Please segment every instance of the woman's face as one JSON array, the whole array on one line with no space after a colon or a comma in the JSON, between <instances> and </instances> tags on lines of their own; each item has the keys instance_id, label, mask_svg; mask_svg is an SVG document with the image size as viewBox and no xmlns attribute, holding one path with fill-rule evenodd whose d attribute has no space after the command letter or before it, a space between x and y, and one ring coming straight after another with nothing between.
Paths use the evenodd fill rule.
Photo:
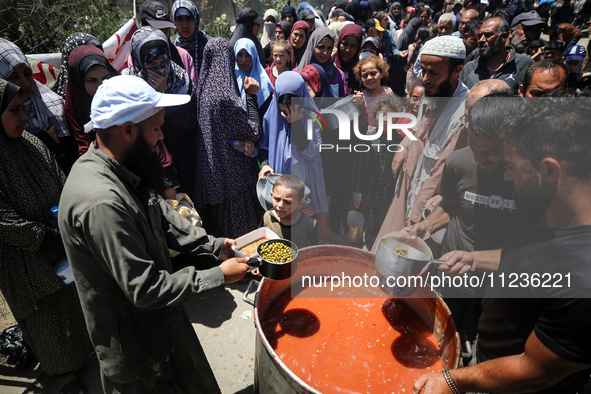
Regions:
<instances>
[{"instance_id":1,"label":"woman's face","mask_svg":"<svg viewBox=\"0 0 591 394\"><path fill-rule=\"evenodd\" d=\"M382 72L378 69L375 63L371 62L363 65L360 71L361 80L366 89L374 90L380 87L381 80L383 76Z\"/></svg>"},{"instance_id":2,"label":"woman's face","mask_svg":"<svg viewBox=\"0 0 591 394\"><path fill-rule=\"evenodd\" d=\"M350 61L356 55L359 48L360 43L358 38L353 36L346 36L341 42L338 49L340 58L345 62Z\"/></svg>"},{"instance_id":3,"label":"woman's face","mask_svg":"<svg viewBox=\"0 0 591 394\"><path fill-rule=\"evenodd\" d=\"M253 62L252 58L246 49L242 48L238 53L236 57L236 62L240 70L245 71L247 71L251 69Z\"/></svg>"},{"instance_id":4,"label":"woman's face","mask_svg":"<svg viewBox=\"0 0 591 394\"><path fill-rule=\"evenodd\" d=\"M87 93L92 97L94 96L99 86L106 80L111 76L107 68L101 65L93 65L87 72L85 76L84 83L84 87Z\"/></svg>"},{"instance_id":5,"label":"woman's face","mask_svg":"<svg viewBox=\"0 0 591 394\"><path fill-rule=\"evenodd\" d=\"M332 53L333 45L333 40L329 38L323 38L314 50L314 55L316 59L319 63L323 64L329 61L331 57Z\"/></svg>"},{"instance_id":6,"label":"woman's face","mask_svg":"<svg viewBox=\"0 0 591 394\"><path fill-rule=\"evenodd\" d=\"M195 20L191 17L186 15L182 15L175 18L175 24L179 33L185 38L190 38L194 34L195 30Z\"/></svg>"},{"instance_id":7,"label":"woman's face","mask_svg":"<svg viewBox=\"0 0 591 394\"><path fill-rule=\"evenodd\" d=\"M145 68L154 72L166 78L168 78L168 70L169 72L168 62L164 59L158 59L145 65Z\"/></svg>"},{"instance_id":8,"label":"woman's face","mask_svg":"<svg viewBox=\"0 0 591 394\"><path fill-rule=\"evenodd\" d=\"M401 11L401 10L400 6L397 6L393 8L392 13L395 17L396 16L400 15Z\"/></svg>"},{"instance_id":9,"label":"woman's face","mask_svg":"<svg viewBox=\"0 0 591 394\"><path fill-rule=\"evenodd\" d=\"M306 38L305 33L303 29L295 29L291 34L291 44L295 47L293 48L299 49L304 45Z\"/></svg>"},{"instance_id":10,"label":"woman's face","mask_svg":"<svg viewBox=\"0 0 591 394\"><path fill-rule=\"evenodd\" d=\"M288 60L288 56L287 52L285 48L281 46L277 46L273 48L273 60L276 66L280 69L286 66Z\"/></svg>"},{"instance_id":11,"label":"woman's face","mask_svg":"<svg viewBox=\"0 0 591 394\"><path fill-rule=\"evenodd\" d=\"M293 15L289 13L286 13L283 17L283 21L288 21L293 24L295 23L295 19Z\"/></svg>"},{"instance_id":12,"label":"woman's face","mask_svg":"<svg viewBox=\"0 0 591 394\"><path fill-rule=\"evenodd\" d=\"M14 69L12 73L6 79L7 81L12 83L22 89L22 99L25 100L31 97L33 90L35 82L33 78L33 74L30 68L26 64L22 63Z\"/></svg>"},{"instance_id":13,"label":"woman's face","mask_svg":"<svg viewBox=\"0 0 591 394\"><path fill-rule=\"evenodd\" d=\"M381 19L379 20L380 24L380 26L384 29L388 29L389 27L389 20L387 15L383 15Z\"/></svg>"},{"instance_id":14,"label":"woman's face","mask_svg":"<svg viewBox=\"0 0 591 394\"><path fill-rule=\"evenodd\" d=\"M420 16L421 22L422 22L422 26L428 26L428 25L430 21L430 12L428 11L423 11Z\"/></svg>"},{"instance_id":15,"label":"woman's face","mask_svg":"<svg viewBox=\"0 0 591 394\"><path fill-rule=\"evenodd\" d=\"M277 27L275 32L275 36L276 40L280 40L281 39L285 40L286 39L285 35L283 31L280 27Z\"/></svg>"},{"instance_id":16,"label":"woman's face","mask_svg":"<svg viewBox=\"0 0 591 394\"><path fill-rule=\"evenodd\" d=\"M19 138L22 134L24 130L26 121L29 119L24 110L23 100L22 99L21 94L16 94L3 113L0 118L4 129L8 138L13 139Z\"/></svg>"}]
</instances>

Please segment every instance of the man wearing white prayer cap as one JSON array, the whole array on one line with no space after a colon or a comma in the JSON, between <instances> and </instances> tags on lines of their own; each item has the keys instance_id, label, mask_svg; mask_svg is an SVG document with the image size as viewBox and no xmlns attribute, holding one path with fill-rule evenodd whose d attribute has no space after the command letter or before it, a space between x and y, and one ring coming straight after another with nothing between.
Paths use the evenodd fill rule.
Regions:
<instances>
[{"instance_id":1,"label":"man wearing white prayer cap","mask_svg":"<svg viewBox=\"0 0 591 394\"><path fill-rule=\"evenodd\" d=\"M385 218L373 248L375 250L378 240L387 233L400 230L407 226L421 221L427 202L437 194L446 157L453 151L467 146L467 135L462 119L465 107L464 100L468 90L458 77L462 69L465 56L465 46L460 38L449 36L439 36L428 41L424 44L420 57L423 83L427 98L421 104L417 118L419 122L415 135L417 140L411 141L407 136L400 144L406 148L395 154L392 165L395 178L403 177L399 180L400 187Z\"/></svg>"},{"instance_id":2,"label":"man wearing white prayer cap","mask_svg":"<svg viewBox=\"0 0 591 394\"><path fill-rule=\"evenodd\" d=\"M182 105L190 100L190 96L159 93L142 79L134 76L118 76L105 81L99 88L92 100L90 121L86 128L96 130L96 138L87 151L74 165L63 190L59 205L59 226L73 274L90 337L99 361L104 393L221 393L215 378L182 303L223 291L224 285L241 279L248 269L247 258L229 258L234 240L209 237L202 228L197 228L171 208L156 191L162 178L158 176L159 161L154 152L155 143L163 137L160 128L164 120L164 107ZM169 248L194 258L194 265L173 271Z\"/></svg>"}]
</instances>

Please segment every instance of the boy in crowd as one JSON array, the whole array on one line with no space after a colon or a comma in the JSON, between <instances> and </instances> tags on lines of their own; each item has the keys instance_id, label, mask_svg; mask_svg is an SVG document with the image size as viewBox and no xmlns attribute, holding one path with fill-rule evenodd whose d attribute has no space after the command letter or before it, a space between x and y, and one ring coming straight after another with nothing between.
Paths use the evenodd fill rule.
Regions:
<instances>
[{"instance_id":1,"label":"boy in crowd","mask_svg":"<svg viewBox=\"0 0 591 394\"><path fill-rule=\"evenodd\" d=\"M274 185L271 193L273 206L273 209L266 212L263 218L263 226L268 228L274 232L282 238L290 240L300 248L308 246L320 244L320 238L317 221L304 214L299 210L304 204L305 186L302 180L297 176L289 174L285 174L278 178Z\"/></svg>"}]
</instances>

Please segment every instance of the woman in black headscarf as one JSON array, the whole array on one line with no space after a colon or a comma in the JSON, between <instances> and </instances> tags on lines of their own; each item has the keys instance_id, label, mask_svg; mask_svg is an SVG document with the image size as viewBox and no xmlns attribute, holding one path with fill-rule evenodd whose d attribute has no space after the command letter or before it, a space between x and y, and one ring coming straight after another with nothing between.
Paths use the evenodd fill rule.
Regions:
<instances>
[{"instance_id":1,"label":"woman in black headscarf","mask_svg":"<svg viewBox=\"0 0 591 394\"><path fill-rule=\"evenodd\" d=\"M102 45L100 41L92 35L84 33L71 33L61 47L61 63L59 73L56 82L52 88L52 90L65 100L68 77L68 62L69 56L73 49L77 48L79 46L86 45L93 46L103 51Z\"/></svg>"},{"instance_id":2,"label":"woman in black headscarf","mask_svg":"<svg viewBox=\"0 0 591 394\"><path fill-rule=\"evenodd\" d=\"M412 44L415 40L416 35L418 31L422 24L421 18L413 18L404 29L400 38L397 44L398 49L401 51L407 50L410 44Z\"/></svg>"},{"instance_id":3,"label":"woman in black headscarf","mask_svg":"<svg viewBox=\"0 0 591 394\"><path fill-rule=\"evenodd\" d=\"M264 23L264 19L260 17L254 9L250 8L244 8L237 14L237 25L230 41L230 44L233 48L236 42L241 38L250 38L255 44L261 65L265 68L266 57L262 46L257 37L259 30Z\"/></svg>"},{"instance_id":4,"label":"woman in black headscarf","mask_svg":"<svg viewBox=\"0 0 591 394\"><path fill-rule=\"evenodd\" d=\"M84 388L74 373L87 363L92 348L78 296L75 283L67 284L56 273L55 268L66 255L57 223L52 223L52 207L58 205L65 178L51 154L41 141L24 129L28 117L24 111L21 89L0 78L0 200L0 289L23 333L24 339L45 372L59 377L60 393L84 393Z\"/></svg>"}]
</instances>

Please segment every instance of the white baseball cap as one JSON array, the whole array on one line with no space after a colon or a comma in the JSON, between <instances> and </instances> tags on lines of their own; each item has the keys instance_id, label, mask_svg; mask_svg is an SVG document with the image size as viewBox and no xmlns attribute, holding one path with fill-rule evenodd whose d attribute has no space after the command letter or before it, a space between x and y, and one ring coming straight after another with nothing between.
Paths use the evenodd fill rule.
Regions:
<instances>
[{"instance_id":1,"label":"white baseball cap","mask_svg":"<svg viewBox=\"0 0 591 394\"><path fill-rule=\"evenodd\" d=\"M127 122L139 123L160 111L164 107L183 105L190 101L190 95L176 94L164 94L156 91L145 81L141 78L136 76L121 75L110 78L101 84L92 100L90 120L84 127L86 133L96 129L106 129L112 126L121 125Z\"/></svg>"}]
</instances>

